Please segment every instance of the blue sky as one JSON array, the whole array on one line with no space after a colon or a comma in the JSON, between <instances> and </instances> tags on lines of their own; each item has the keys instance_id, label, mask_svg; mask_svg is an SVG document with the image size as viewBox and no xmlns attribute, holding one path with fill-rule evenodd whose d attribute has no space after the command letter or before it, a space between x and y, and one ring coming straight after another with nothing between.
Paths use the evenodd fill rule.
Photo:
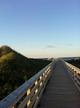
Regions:
<instances>
[{"instance_id":1,"label":"blue sky","mask_svg":"<svg viewBox=\"0 0 80 108\"><path fill-rule=\"evenodd\" d=\"M0 45L8 45L12 47L14 49L28 57L51 57L70 56L80 56L80 0L0 0Z\"/></svg>"}]
</instances>

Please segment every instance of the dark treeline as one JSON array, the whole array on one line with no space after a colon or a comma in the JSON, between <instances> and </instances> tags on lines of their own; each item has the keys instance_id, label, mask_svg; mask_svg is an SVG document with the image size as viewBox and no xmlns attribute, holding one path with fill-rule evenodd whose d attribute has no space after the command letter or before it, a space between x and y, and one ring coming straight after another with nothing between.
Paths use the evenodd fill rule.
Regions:
<instances>
[{"instance_id":1,"label":"dark treeline","mask_svg":"<svg viewBox=\"0 0 80 108\"><path fill-rule=\"evenodd\" d=\"M80 68L80 59L73 59L72 60L68 60L66 61L77 67Z\"/></svg>"},{"instance_id":2,"label":"dark treeline","mask_svg":"<svg viewBox=\"0 0 80 108\"><path fill-rule=\"evenodd\" d=\"M50 63L50 61L41 59L31 59L27 58L22 55L18 53L6 46L4 46L0 48L0 100L2 99L9 94L14 90L21 85L27 80L35 74L44 67L48 64Z\"/></svg>"}]
</instances>

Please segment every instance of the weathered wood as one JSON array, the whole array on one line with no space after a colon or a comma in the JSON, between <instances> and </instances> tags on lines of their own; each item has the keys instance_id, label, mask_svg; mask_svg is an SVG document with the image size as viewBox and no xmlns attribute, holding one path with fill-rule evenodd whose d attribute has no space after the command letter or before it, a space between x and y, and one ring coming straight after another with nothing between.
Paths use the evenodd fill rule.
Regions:
<instances>
[{"instance_id":1,"label":"weathered wood","mask_svg":"<svg viewBox=\"0 0 80 108\"><path fill-rule=\"evenodd\" d=\"M0 108L11 108L18 107L23 108L28 104L29 105L30 103L30 106L34 106L33 105L36 101L36 100L38 93L35 95L35 92L38 92L36 91L38 88L38 91L41 91L43 86L47 83L47 81L50 77L52 70L53 66L53 62L48 65L43 69L35 75L29 80L24 83L24 84L14 91L9 95L1 101L0 102ZM30 102L29 100L32 100L32 97L34 97L33 101ZM41 85L42 82L42 87ZM30 88L30 92L29 90ZM25 96L26 94L26 98ZM17 105L18 104L20 105Z\"/></svg>"},{"instance_id":2,"label":"weathered wood","mask_svg":"<svg viewBox=\"0 0 80 108\"><path fill-rule=\"evenodd\" d=\"M71 75L74 82L79 91L80 91L80 69L74 66L73 65L66 62L66 64L69 70L70 74Z\"/></svg>"},{"instance_id":3,"label":"weathered wood","mask_svg":"<svg viewBox=\"0 0 80 108\"><path fill-rule=\"evenodd\" d=\"M21 86L16 90L11 93L10 95L3 99L0 103L0 108L26 108L24 107L31 108L36 108L41 97L40 105L39 108L80 108L80 94L78 90L75 85L76 84L80 90L80 69L70 64L60 60L57 60L51 63L35 75L29 80L27 81ZM43 92L49 79L50 79L50 76L52 76L49 84L46 89L46 91L42 97L42 94ZM55 69L52 68L56 67L55 68ZM73 81L71 79L72 77ZM74 80L75 84L73 82ZM54 65L55 64L57 65ZM17 105L18 104L20 105Z\"/></svg>"},{"instance_id":4,"label":"weathered wood","mask_svg":"<svg viewBox=\"0 0 80 108\"><path fill-rule=\"evenodd\" d=\"M53 73L48 85L45 92L44 93L41 98L39 104L37 108L80 108L80 93L74 83L70 76L68 69L66 65L63 61L59 60L56 60L56 65L54 71L53 69Z\"/></svg>"}]
</instances>

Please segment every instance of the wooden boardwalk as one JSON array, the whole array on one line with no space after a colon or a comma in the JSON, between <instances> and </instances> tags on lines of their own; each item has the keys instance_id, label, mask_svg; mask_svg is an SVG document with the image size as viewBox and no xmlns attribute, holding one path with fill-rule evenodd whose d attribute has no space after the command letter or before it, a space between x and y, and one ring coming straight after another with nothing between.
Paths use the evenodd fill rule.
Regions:
<instances>
[{"instance_id":1,"label":"wooden boardwalk","mask_svg":"<svg viewBox=\"0 0 80 108\"><path fill-rule=\"evenodd\" d=\"M54 68L52 76L48 84L48 86L47 86L45 91L41 98L39 103L38 108L80 108L80 94L78 90L72 80L70 76L66 67L66 66L63 61L57 60L56 63L55 70Z\"/></svg>"}]
</instances>

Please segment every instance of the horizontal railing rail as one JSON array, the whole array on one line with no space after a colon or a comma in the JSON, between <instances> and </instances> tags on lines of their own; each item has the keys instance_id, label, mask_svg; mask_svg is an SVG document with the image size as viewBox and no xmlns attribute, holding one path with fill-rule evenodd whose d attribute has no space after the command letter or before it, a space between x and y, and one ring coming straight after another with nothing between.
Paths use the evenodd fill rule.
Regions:
<instances>
[{"instance_id":1,"label":"horizontal railing rail","mask_svg":"<svg viewBox=\"0 0 80 108\"><path fill-rule=\"evenodd\" d=\"M54 61L52 62L36 74L30 79L27 81L21 86L14 91L9 95L2 100L0 102L0 108L35 108L38 104L40 98L49 79L53 70L53 64L55 63Z\"/></svg>"},{"instance_id":2,"label":"horizontal railing rail","mask_svg":"<svg viewBox=\"0 0 80 108\"><path fill-rule=\"evenodd\" d=\"M79 90L80 92L80 69L75 66L71 64L66 62L66 64L68 68L74 82Z\"/></svg>"}]
</instances>

